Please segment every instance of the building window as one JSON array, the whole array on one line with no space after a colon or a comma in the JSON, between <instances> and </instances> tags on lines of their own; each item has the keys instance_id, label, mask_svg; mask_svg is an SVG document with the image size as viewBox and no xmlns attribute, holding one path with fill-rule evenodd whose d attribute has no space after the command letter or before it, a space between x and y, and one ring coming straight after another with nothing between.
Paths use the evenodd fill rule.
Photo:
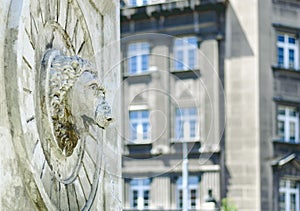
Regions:
<instances>
[{"instance_id":1,"label":"building window","mask_svg":"<svg viewBox=\"0 0 300 211\"><path fill-rule=\"evenodd\" d=\"M130 204L131 208L142 209L149 208L149 202L150 184L151 183L150 179L134 179L130 181Z\"/></svg>"},{"instance_id":2,"label":"building window","mask_svg":"<svg viewBox=\"0 0 300 211\"><path fill-rule=\"evenodd\" d=\"M150 129L149 112L148 110L144 110L140 111L131 111L129 112L130 124L130 137L132 142L142 142L146 140L149 140Z\"/></svg>"},{"instance_id":3,"label":"building window","mask_svg":"<svg viewBox=\"0 0 300 211\"><path fill-rule=\"evenodd\" d=\"M289 69L298 69L299 56L298 55L298 48L299 48L297 39L294 35L281 33L277 35L277 58L278 66L281 67Z\"/></svg>"},{"instance_id":4,"label":"building window","mask_svg":"<svg viewBox=\"0 0 300 211\"><path fill-rule=\"evenodd\" d=\"M142 42L138 43L133 43L128 45L128 73L131 74L136 74L148 71L149 67L149 54L150 50L149 43L145 42Z\"/></svg>"},{"instance_id":5,"label":"building window","mask_svg":"<svg viewBox=\"0 0 300 211\"><path fill-rule=\"evenodd\" d=\"M174 67L175 70L181 70L196 69L197 67L197 38L195 37L185 37L181 38L176 38L174 41L174 56L175 60Z\"/></svg>"},{"instance_id":6,"label":"building window","mask_svg":"<svg viewBox=\"0 0 300 211\"><path fill-rule=\"evenodd\" d=\"M148 4L148 0L130 0L129 2L130 6L140 6L147 5Z\"/></svg>"},{"instance_id":7,"label":"building window","mask_svg":"<svg viewBox=\"0 0 300 211\"><path fill-rule=\"evenodd\" d=\"M183 138L187 140L195 140L199 138L199 134L198 117L197 110L194 106L190 108L178 108L176 109L175 126L175 134L176 140L182 140Z\"/></svg>"},{"instance_id":8,"label":"building window","mask_svg":"<svg viewBox=\"0 0 300 211\"><path fill-rule=\"evenodd\" d=\"M198 187L198 185L199 181L197 176L190 176L188 179L188 208L191 209L199 208ZM177 194L176 192L177 198L177 208L179 209L183 208L183 185L182 177L179 177L179 178L176 183L177 189Z\"/></svg>"},{"instance_id":9,"label":"building window","mask_svg":"<svg viewBox=\"0 0 300 211\"><path fill-rule=\"evenodd\" d=\"M285 106L278 106L278 114L277 118L278 130L278 135L282 141L293 143L295 143L299 142L299 113L296 108L297 107Z\"/></svg>"},{"instance_id":10,"label":"building window","mask_svg":"<svg viewBox=\"0 0 300 211\"><path fill-rule=\"evenodd\" d=\"M281 181L280 179L280 186L279 191L280 195L279 200L279 205L280 211L300 211L300 207L299 198L300 197L299 192L299 183L295 181L282 179Z\"/></svg>"}]
</instances>

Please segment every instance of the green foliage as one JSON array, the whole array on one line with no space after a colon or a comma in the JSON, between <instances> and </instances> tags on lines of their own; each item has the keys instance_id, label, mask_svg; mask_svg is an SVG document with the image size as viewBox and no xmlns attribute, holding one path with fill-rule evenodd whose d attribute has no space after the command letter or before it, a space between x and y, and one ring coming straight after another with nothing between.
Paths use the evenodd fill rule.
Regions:
<instances>
[{"instance_id":1,"label":"green foliage","mask_svg":"<svg viewBox=\"0 0 300 211\"><path fill-rule=\"evenodd\" d=\"M222 201L221 211L238 211L237 207L236 206L233 201L227 198L223 198Z\"/></svg>"}]
</instances>

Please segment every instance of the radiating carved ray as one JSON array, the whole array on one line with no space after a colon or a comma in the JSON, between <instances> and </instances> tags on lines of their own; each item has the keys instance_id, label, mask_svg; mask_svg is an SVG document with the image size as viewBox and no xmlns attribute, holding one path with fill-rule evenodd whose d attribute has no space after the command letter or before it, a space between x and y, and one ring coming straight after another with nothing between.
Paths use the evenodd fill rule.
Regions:
<instances>
[{"instance_id":1,"label":"radiating carved ray","mask_svg":"<svg viewBox=\"0 0 300 211\"><path fill-rule=\"evenodd\" d=\"M33 38L33 43L36 43L38 34L38 29L36 21L32 13L30 13L31 25L31 36L29 37Z\"/></svg>"},{"instance_id":2,"label":"radiating carved ray","mask_svg":"<svg viewBox=\"0 0 300 211\"><path fill-rule=\"evenodd\" d=\"M27 88L23 87L23 91L29 94L32 94L32 90L31 90Z\"/></svg>"},{"instance_id":3,"label":"radiating carved ray","mask_svg":"<svg viewBox=\"0 0 300 211\"><path fill-rule=\"evenodd\" d=\"M74 10L74 6L72 5L70 5L67 19L66 32L69 36L71 39L72 42L73 40L74 32L74 28L75 29L78 22L78 17L75 13Z\"/></svg>"},{"instance_id":4,"label":"radiating carved ray","mask_svg":"<svg viewBox=\"0 0 300 211\"><path fill-rule=\"evenodd\" d=\"M97 144L98 140L97 139L92 133L88 132L89 135Z\"/></svg>"},{"instance_id":5,"label":"radiating carved ray","mask_svg":"<svg viewBox=\"0 0 300 211\"><path fill-rule=\"evenodd\" d=\"M77 179L73 182L75 183L73 183L76 195L76 197L78 205L80 208L85 204L86 200L86 199L83 192L82 187L79 181L79 180L78 176Z\"/></svg>"},{"instance_id":6,"label":"radiating carved ray","mask_svg":"<svg viewBox=\"0 0 300 211\"><path fill-rule=\"evenodd\" d=\"M42 170L42 169L46 170L47 164L46 166L45 164L43 169L43 165L45 162L45 158L43 152L42 145L41 147L41 142L39 141L37 141L35 145L32 150L33 150L33 160L35 160L36 161L34 167L34 168L39 174Z\"/></svg>"},{"instance_id":7,"label":"radiating carved ray","mask_svg":"<svg viewBox=\"0 0 300 211\"><path fill-rule=\"evenodd\" d=\"M55 200L56 202L57 198L57 184L56 179L53 175L50 181L50 186L51 184L50 189L50 191L49 196L51 200Z\"/></svg>"},{"instance_id":8,"label":"radiating carved ray","mask_svg":"<svg viewBox=\"0 0 300 211\"><path fill-rule=\"evenodd\" d=\"M79 172L78 177L84 193L86 201L87 201L87 200L89 197L89 195L91 191L91 183L89 181L89 179L88 179L86 174L83 168L81 168Z\"/></svg>"},{"instance_id":9,"label":"radiating carved ray","mask_svg":"<svg viewBox=\"0 0 300 211\"><path fill-rule=\"evenodd\" d=\"M82 43L83 43L85 39L84 38L84 32L82 28L81 29L82 25L79 21L79 26L78 26L76 31L75 34L75 38L73 42L74 42L73 45L76 46L76 52L78 55L78 52Z\"/></svg>"},{"instance_id":10,"label":"radiating carved ray","mask_svg":"<svg viewBox=\"0 0 300 211\"><path fill-rule=\"evenodd\" d=\"M67 21L66 16L66 10L68 10L68 3L69 5L68 1L64 1L60 0L59 3L60 1L59 10L58 23L60 24L63 29L65 29L66 19Z\"/></svg>"},{"instance_id":11,"label":"radiating carved ray","mask_svg":"<svg viewBox=\"0 0 300 211\"><path fill-rule=\"evenodd\" d=\"M44 172L42 177L41 180L43 184L45 191L49 196L49 197L53 203L53 204L57 204L58 202L58 183L54 175L52 175L51 171L48 165L46 164L44 167Z\"/></svg>"},{"instance_id":12,"label":"radiating carved ray","mask_svg":"<svg viewBox=\"0 0 300 211\"><path fill-rule=\"evenodd\" d=\"M50 19L54 21L56 21L55 17L56 19L57 5L56 0L50 0L48 1L49 3L48 2L49 7L49 11Z\"/></svg>"},{"instance_id":13,"label":"radiating carved ray","mask_svg":"<svg viewBox=\"0 0 300 211\"><path fill-rule=\"evenodd\" d=\"M34 120L36 118L33 116L29 118L25 121L28 123Z\"/></svg>"},{"instance_id":14,"label":"radiating carved ray","mask_svg":"<svg viewBox=\"0 0 300 211\"><path fill-rule=\"evenodd\" d=\"M44 3L43 5L40 1L41 0L38 0L38 6L41 19L43 25L45 25L45 17L46 11L45 13L46 8L42 7L42 5L46 7Z\"/></svg>"},{"instance_id":15,"label":"radiating carved ray","mask_svg":"<svg viewBox=\"0 0 300 211\"><path fill-rule=\"evenodd\" d=\"M23 36L22 43L22 50L23 54L22 59L24 64L25 63L30 70L32 70L34 68L35 60L35 48L34 50L33 45L31 37L25 32L26 36Z\"/></svg>"},{"instance_id":16,"label":"radiating carved ray","mask_svg":"<svg viewBox=\"0 0 300 211\"><path fill-rule=\"evenodd\" d=\"M77 54L80 54L85 44L85 41L83 41L80 46L78 50Z\"/></svg>"},{"instance_id":17,"label":"radiating carved ray","mask_svg":"<svg viewBox=\"0 0 300 211\"><path fill-rule=\"evenodd\" d=\"M25 32L28 38L33 49L34 50L35 50L35 46L30 35L30 34L26 28L25 27ZM29 31L31 30L30 28Z\"/></svg>"},{"instance_id":18,"label":"radiating carved ray","mask_svg":"<svg viewBox=\"0 0 300 211\"><path fill-rule=\"evenodd\" d=\"M68 196L65 185L66 184L60 183L60 209L63 210L67 210L65 211L69 210L69 204L65 202L68 202L68 198L67 198Z\"/></svg>"},{"instance_id":19,"label":"radiating carved ray","mask_svg":"<svg viewBox=\"0 0 300 211\"><path fill-rule=\"evenodd\" d=\"M59 15L60 7L60 1L58 0L56 2L56 22L58 22L58 20L60 13Z\"/></svg>"},{"instance_id":20,"label":"radiating carved ray","mask_svg":"<svg viewBox=\"0 0 300 211\"><path fill-rule=\"evenodd\" d=\"M69 36L62 27L61 25L55 22L53 22L52 25L57 31L58 32L60 33L63 38L64 36L65 42L65 43L69 49L70 50L75 54L75 47L73 45L71 40Z\"/></svg>"},{"instance_id":21,"label":"radiating carved ray","mask_svg":"<svg viewBox=\"0 0 300 211\"><path fill-rule=\"evenodd\" d=\"M87 179L89 184L91 185L92 183L93 176L89 174L88 173L87 169L84 162L82 160L82 165L84 170L85 176Z\"/></svg>"},{"instance_id":22,"label":"radiating carved ray","mask_svg":"<svg viewBox=\"0 0 300 211\"><path fill-rule=\"evenodd\" d=\"M61 183L60 182L56 182L58 183L57 198L57 201L58 209L61 210L61 199L60 201L61 197Z\"/></svg>"},{"instance_id":23,"label":"radiating carved ray","mask_svg":"<svg viewBox=\"0 0 300 211\"><path fill-rule=\"evenodd\" d=\"M68 189L68 185L65 184L64 186L65 186L67 198L67 202L69 209L69 211L74 210L70 208L72 207L71 206L72 202L70 201L70 197Z\"/></svg>"},{"instance_id":24,"label":"radiating carved ray","mask_svg":"<svg viewBox=\"0 0 300 211\"><path fill-rule=\"evenodd\" d=\"M96 167L96 161L93 160L92 157L86 149L85 152L84 158L89 161L86 161L90 163L95 167Z\"/></svg>"},{"instance_id":25,"label":"radiating carved ray","mask_svg":"<svg viewBox=\"0 0 300 211\"><path fill-rule=\"evenodd\" d=\"M72 34L73 35L70 34L71 37L72 35L71 39L72 43L75 43L75 40L74 40L76 37L76 33L75 33L77 30L77 28L79 24L79 20L77 19L76 18L76 23L72 31L73 31Z\"/></svg>"},{"instance_id":26,"label":"radiating carved ray","mask_svg":"<svg viewBox=\"0 0 300 211\"><path fill-rule=\"evenodd\" d=\"M42 179L45 168L46 162L46 160L44 160L40 174L40 179ZM36 146L34 149L35 151Z\"/></svg>"},{"instance_id":27,"label":"radiating carved ray","mask_svg":"<svg viewBox=\"0 0 300 211\"><path fill-rule=\"evenodd\" d=\"M71 211L76 210L80 210L79 202L78 201L76 192L74 184L70 184L66 185L67 194L68 196L69 210Z\"/></svg>"},{"instance_id":28,"label":"radiating carved ray","mask_svg":"<svg viewBox=\"0 0 300 211\"><path fill-rule=\"evenodd\" d=\"M66 17L65 21L66 19L65 24L64 30L67 31L68 20L69 16L68 18L69 14L70 4L68 0L68 2L66 12Z\"/></svg>"},{"instance_id":29,"label":"radiating carved ray","mask_svg":"<svg viewBox=\"0 0 300 211\"><path fill-rule=\"evenodd\" d=\"M77 179L78 177L78 183L79 181L80 188L83 194L85 201L87 201L87 197L85 192L84 189L82 182L80 177L78 175Z\"/></svg>"},{"instance_id":30,"label":"radiating carved ray","mask_svg":"<svg viewBox=\"0 0 300 211\"><path fill-rule=\"evenodd\" d=\"M25 63L30 70L32 70L32 67L26 58L23 56L23 58L22 58L24 63Z\"/></svg>"}]
</instances>

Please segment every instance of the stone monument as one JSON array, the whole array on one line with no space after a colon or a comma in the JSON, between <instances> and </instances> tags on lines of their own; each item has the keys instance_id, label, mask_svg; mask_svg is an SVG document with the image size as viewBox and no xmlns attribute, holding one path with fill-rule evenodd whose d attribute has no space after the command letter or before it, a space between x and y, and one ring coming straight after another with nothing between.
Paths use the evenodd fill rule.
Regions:
<instances>
[{"instance_id":1,"label":"stone monument","mask_svg":"<svg viewBox=\"0 0 300 211\"><path fill-rule=\"evenodd\" d=\"M117 131L119 123L119 108L114 106L119 104L119 98L115 94L120 81L120 71L115 62L119 60L119 47L117 41L119 34L118 0L70 0L66 1L56 0L6 0L1 4L0 15L0 133L1 148L0 165L0 210L121 210L120 192L121 168L120 146Z\"/></svg>"}]
</instances>

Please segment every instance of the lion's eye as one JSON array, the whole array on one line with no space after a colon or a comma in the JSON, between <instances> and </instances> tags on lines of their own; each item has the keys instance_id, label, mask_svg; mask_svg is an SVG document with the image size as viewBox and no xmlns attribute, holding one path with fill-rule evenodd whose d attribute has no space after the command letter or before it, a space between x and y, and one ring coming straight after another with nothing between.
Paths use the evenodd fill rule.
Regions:
<instances>
[{"instance_id":1,"label":"lion's eye","mask_svg":"<svg viewBox=\"0 0 300 211\"><path fill-rule=\"evenodd\" d=\"M98 89L98 85L94 83L95 84L91 84L90 87L92 90L97 90Z\"/></svg>"}]
</instances>

